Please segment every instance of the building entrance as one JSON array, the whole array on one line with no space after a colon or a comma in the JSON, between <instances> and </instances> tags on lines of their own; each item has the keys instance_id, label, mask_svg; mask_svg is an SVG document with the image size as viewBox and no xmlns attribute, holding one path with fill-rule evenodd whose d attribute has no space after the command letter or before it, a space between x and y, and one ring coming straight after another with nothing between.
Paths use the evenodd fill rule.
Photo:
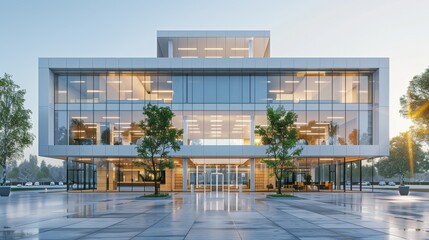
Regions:
<instances>
[{"instance_id":1,"label":"building entrance","mask_svg":"<svg viewBox=\"0 0 429 240\"><path fill-rule=\"evenodd\" d=\"M209 191L216 192L231 191L248 190L250 187L250 169L248 165L242 164L241 165L235 164L206 164L195 164L189 167L189 188L194 187L195 191Z\"/></svg>"}]
</instances>

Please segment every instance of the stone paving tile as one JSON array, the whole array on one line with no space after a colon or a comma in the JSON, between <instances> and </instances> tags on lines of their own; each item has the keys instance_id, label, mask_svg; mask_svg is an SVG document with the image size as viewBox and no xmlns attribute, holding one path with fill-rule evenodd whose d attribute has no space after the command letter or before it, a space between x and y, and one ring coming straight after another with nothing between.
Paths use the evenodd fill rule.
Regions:
<instances>
[{"instance_id":1,"label":"stone paving tile","mask_svg":"<svg viewBox=\"0 0 429 240\"><path fill-rule=\"evenodd\" d=\"M118 193L70 194L64 193L46 194L21 192L12 194L10 198L0 198L0 239L201 239L205 240L216 239L366 239L429 239L429 197L429 193L421 193L403 198L390 193L296 193L300 200L267 200L264 193L233 193L229 194L175 193L172 199L159 201L137 200L141 193ZM30 209L32 205L41 207Z\"/></svg>"}]
</instances>

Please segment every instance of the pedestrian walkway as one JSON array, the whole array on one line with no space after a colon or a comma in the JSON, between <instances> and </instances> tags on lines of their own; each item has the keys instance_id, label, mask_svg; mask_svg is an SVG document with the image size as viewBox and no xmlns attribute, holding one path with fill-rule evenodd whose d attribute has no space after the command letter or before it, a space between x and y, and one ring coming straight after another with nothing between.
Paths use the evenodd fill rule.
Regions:
<instances>
[{"instance_id":1,"label":"pedestrian walkway","mask_svg":"<svg viewBox=\"0 0 429 240\"><path fill-rule=\"evenodd\" d=\"M136 198L142 194L134 193L46 193L24 192L14 193L8 198L0 198L0 239L202 239L206 240L213 239L429 239L429 193L415 193L411 196L403 197L392 191L375 193L296 193L297 199L267 199L264 193L175 193L171 199L161 200L140 200Z\"/></svg>"}]
</instances>

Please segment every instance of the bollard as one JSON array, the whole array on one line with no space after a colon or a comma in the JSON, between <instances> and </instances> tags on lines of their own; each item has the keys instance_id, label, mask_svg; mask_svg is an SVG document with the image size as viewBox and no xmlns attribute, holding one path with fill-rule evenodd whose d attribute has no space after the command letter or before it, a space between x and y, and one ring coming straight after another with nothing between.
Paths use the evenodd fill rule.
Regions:
<instances>
[{"instance_id":1,"label":"bollard","mask_svg":"<svg viewBox=\"0 0 429 240\"><path fill-rule=\"evenodd\" d=\"M242 185L240 183L239 187L239 191L241 194L242 190Z\"/></svg>"},{"instance_id":2,"label":"bollard","mask_svg":"<svg viewBox=\"0 0 429 240\"><path fill-rule=\"evenodd\" d=\"M191 184L191 193L195 192L194 191L194 184Z\"/></svg>"},{"instance_id":3,"label":"bollard","mask_svg":"<svg viewBox=\"0 0 429 240\"><path fill-rule=\"evenodd\" d=\"M47 188L45 188L45 193L48 192Z\"/></svg>"}]
</instances>

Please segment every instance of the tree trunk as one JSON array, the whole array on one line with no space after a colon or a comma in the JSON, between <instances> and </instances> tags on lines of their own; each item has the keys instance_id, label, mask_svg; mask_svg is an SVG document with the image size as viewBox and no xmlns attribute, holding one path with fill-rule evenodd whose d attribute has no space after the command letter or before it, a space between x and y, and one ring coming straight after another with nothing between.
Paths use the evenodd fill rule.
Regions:
<instances>
[{"instance_id":1,"label":"tree trunk","mask_svg":"<svg viewBox=\"0 0 429 240\"><path fill-rule=\"evenodd\" d=\"M159 191L158 186L157 181L158 183L157 174L158 176L157 171L154 172L154 176L155 180L154 178L155 195L158 195L159 193Z\"/></svg>"},{"instance_id":2,"label":"tree trunk","mask_svg":"<svg viewBox=\"0 0 429 240\"><path fill-rule=\"evenodd\" d=\"M1 185L4 186L5 186L6 182L6 171L7 173L6 164L6 159L4 159L4 166L2 163L3 172L2 176L2 180Z\"/></svg>"},{"instance_id":3,"label":"tree trunk","mask_svg":"<svg viewBox=\"0 0 429 240\"><path fill-rule=\"evenodd\" d=\"M277 181L278 181L277 188L277 194L281 194L281 187L282 189L281 182L281 178L278 178Z\"/></svg>"}]
</instances>

